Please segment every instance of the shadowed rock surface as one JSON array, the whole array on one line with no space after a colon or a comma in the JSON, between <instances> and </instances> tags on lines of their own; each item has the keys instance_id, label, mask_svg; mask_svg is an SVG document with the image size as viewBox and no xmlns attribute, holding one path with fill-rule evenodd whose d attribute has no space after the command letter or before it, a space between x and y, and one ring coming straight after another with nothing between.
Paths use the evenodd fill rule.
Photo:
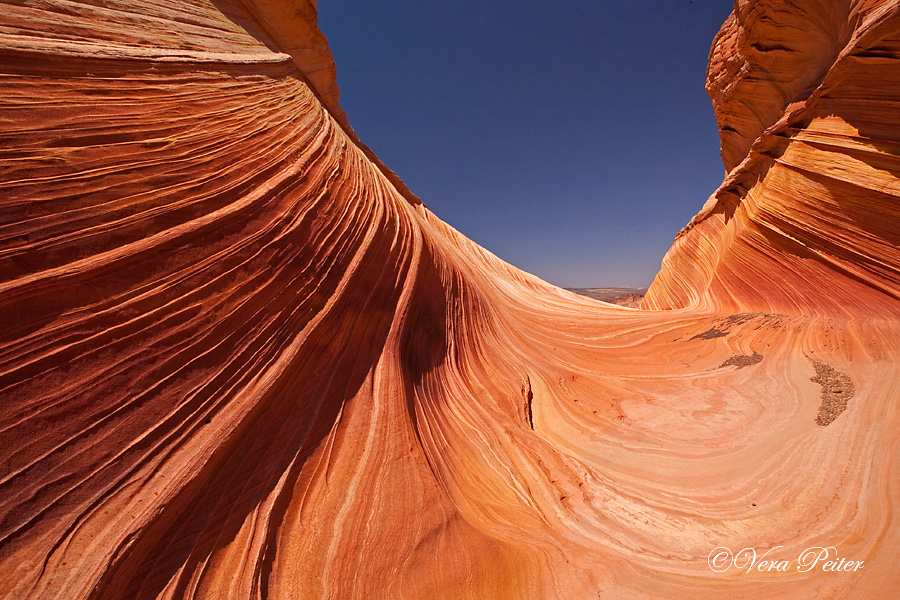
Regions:
<instances>
[{"instance_id":1,"label":"shadowed rock surface","mask_svg":"<svg viewBox=\"0 0 900 600\"><path fill-rule=\"evenodd\" d=\"M54 0L3 2L0 28L0 596L17 600L287 599L888 598L900 588L895 552L900 545L900 336L898 195L900 188L900 2L739 2L713 45L708 83L721 129L727 179L670 250L641 311L601 305L511 267L440 221L355 137L338 105L333 63L310 0ZM774 558L793 561L808 546L829 546L866 566L855 572L713 572L706 559L715 547L780 549Z\"/></svg>"}]
</instances>

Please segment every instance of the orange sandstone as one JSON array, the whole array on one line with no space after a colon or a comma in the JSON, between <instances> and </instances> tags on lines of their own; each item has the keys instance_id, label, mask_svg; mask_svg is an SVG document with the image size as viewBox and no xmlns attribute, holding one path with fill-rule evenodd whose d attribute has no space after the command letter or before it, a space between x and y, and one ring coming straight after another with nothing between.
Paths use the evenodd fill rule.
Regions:
<instances>
[{"instance_id":1,"label":"orange sandstone","mask_svg":"<svg viewBox=\"0 0 900 600\"><path fill-rule=\"evenodd\" d=\"M333 62L315 22L315 5L304 0L110 0L6 3L0 14L0 503L0 592L16 599L627 598L886 598L900 587L895 548L900 547L900 383L897 82L900 78L900 2L817 2L806 12L784 3L740 1L712 48L709 85L721 128L726 180L670 251L641 311L607 305L560 290L506 264L435 218L355 137L338 105ZM716 546L773 550L792 570L714 571L707 562ZM803 549L831 545L854 570L795 569Z\"/></svg>"}]
</instances>

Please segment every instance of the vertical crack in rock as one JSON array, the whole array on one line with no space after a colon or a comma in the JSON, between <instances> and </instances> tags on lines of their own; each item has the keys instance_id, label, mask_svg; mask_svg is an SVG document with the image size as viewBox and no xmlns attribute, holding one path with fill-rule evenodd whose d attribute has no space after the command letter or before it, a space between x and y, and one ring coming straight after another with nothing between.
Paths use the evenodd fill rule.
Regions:
<instances>
[{"instance_id":1,"label":"vertical crack in rock","mask_svg":"<svg viewBox=\"0 0 900 600\"><path fill-rule=\"evenodd\" d=\"M524 407L526 418L531 429L534 430L533 417L533 410L532 406L533 398L533 394L530 382L530 377L526 374L521 392L524 400Z\"/></svg>"},{"instance_id":2,"label":"vertical crack in rock","mask_svg":"<svg viewBox=\"0 0 900 600\"><path fill-rule=\"evenodd\" d=\"M853 396L855 392L855 387L849 376L836 370L828 364L818 361L812 361L817 375L810 380L821 385L822 391L821 396L822 400L816 420L817 424L824 427L828 425L838 417L846 408L848 402Z\"/></svg>"}]
</instances>

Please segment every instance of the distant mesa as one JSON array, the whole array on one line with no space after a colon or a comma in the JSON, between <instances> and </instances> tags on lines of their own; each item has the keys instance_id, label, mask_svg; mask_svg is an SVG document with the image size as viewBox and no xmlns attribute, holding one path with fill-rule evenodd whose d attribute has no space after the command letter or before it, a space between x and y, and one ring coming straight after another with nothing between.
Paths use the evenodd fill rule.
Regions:
<instances>
[{"instance_id":1,"label":"distant mesa","mask_svg":"<svg viewBox=\"0 0 900 600\"><path fill-rule=\"evenodd\" d=\"M638 308L647 290L645 289L625 287L617 288L564 288L569 291L601 301L627 307Z\"/></svg>"}]
</instances>

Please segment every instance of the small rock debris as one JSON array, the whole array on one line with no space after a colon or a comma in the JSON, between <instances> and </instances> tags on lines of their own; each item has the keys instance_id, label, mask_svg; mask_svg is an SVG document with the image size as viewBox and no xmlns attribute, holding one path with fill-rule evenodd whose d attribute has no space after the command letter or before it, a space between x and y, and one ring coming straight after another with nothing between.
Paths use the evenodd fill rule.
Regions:
<instances>
[{"instance_id":1,"label":"small rock debris","mask_svg":"<svg viewBox=\"0 0 900 600\"><path fill-rule=\"evenodd\" d=\"M735 354L716 368L722 368L728 366L736 366L738 369L757 364L763 360L764 356L756 351L751 355L747 355Z\"/></svg>"},{"instance_id":2,"label":"small rock debris","mask_svg":"<svg viewBox=\"0 0 900 600\"><path fill-rule=\"evenodd\" d=\"M728 332L717 328L718 327L713 327L706 331L696 335L690 340L701 339L708 340L727 336Z\"/></svg>"},{"instance_id":3,"label":"small rock debris","mask_svg":"<svg viewBox=\"0 0 900 600\"><path fill-rule=\"evenodd\" d=\"M824 427L830 424L846 409L848 401L855 395L855 387L849 376L836 370L828 364L818 361L812 361L817 376L809 379L822 387L821 402L816 420L817 424Z\"/></svg>"},{"instance_id":4,"label":"small rock debris","mask_svg":"<svg viewBox=\"0 0 900 600\"><path fill-rule=\"evenodd\" d=\"M708 330L694 336L689 340L701 339L708 340L727 336L730 332L732 327L753 321L758 321L758 328L764 325L776 328L781 328L782 320L786 315L775 313L739 313L727 316L719 320L717 324Z\"/></svg>"}]
</instances>

